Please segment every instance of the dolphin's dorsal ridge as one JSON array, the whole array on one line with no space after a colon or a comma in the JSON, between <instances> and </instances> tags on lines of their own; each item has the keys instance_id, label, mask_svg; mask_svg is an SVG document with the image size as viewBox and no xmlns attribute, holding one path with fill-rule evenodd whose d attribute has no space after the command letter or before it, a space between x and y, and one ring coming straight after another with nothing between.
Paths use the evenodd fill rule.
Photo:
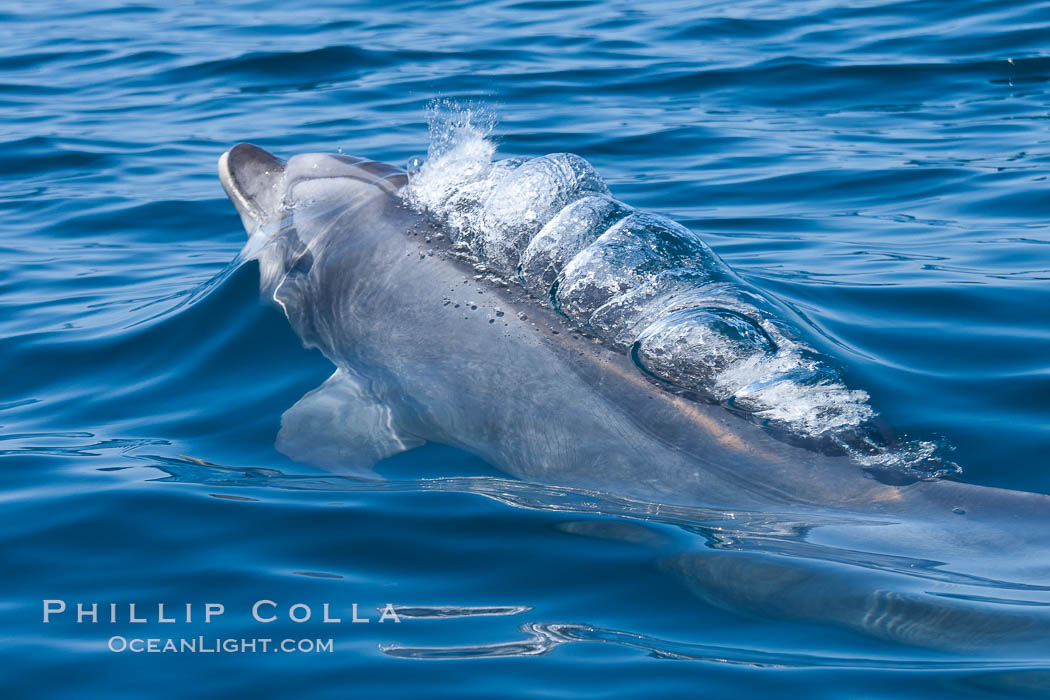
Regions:
<instances>
[{"instance_id":1,"label":"dolphin's dorsal ridge","mask_svg":"<svg viewBox=\"0 0 1050 700\"><path fill-rule=\"evenodd\" d=\"M339 369L319 387L306 395L283 414L276 445L279 451L296 461L333 471L372 474L371 467L378 461L423 444L424 440L406 433L399 425L394 411L375 396L359 378Z\"/></svg>"}]
</instances>

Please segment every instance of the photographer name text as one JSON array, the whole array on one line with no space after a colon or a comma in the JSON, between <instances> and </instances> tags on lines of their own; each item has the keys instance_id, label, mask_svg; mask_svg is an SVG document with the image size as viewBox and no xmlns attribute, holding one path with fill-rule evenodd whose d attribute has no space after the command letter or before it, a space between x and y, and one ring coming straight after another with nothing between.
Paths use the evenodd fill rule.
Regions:
<instances>
[{"instance_id":1,"label":"photographer name text","mask_svg":"<svg viewBox=\"0 0 1050 700\"><path fill-rule=\"evenodd\" d=\"M46 625L56 621L74 621L78 624L149 624L191 624L201 622L209 624L228 614L226 605L218 602L169 604L165 603L146 604L105 602L68 602L62 599L44 599L42 603L42 620ZM319 604L295 603L283 606L270 599L259 599L242 611L256 622L264 624L285 621L296 623L318 622L323 624L400 623L400 618L393 603L386 603L383 607L368 608L357 603L337 605L327 602Z\"/></svg>"}]
</instances>

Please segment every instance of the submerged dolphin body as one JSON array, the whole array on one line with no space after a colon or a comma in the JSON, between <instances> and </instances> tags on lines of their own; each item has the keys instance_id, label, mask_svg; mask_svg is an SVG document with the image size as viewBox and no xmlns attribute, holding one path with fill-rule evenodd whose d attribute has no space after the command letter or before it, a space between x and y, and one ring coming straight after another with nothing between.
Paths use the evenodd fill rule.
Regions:
<instances>
[{"instance_id":1,"label":"submerged dolphin body","mask_svg":"<svg viewBox=\"0 0 1050 700\"><path fill-rule=\"evenodd\" d=\"M317 347L338 369L332 377L285 414L278 445L296 459L332 468L365 468L380 459L431 440L465 449L520 480L613 493L648 505L655 516L670 507L715 509L721 514L707 531L710 546L663 562L706 601L766 615L831 621L890 639L931 646L969 647L987 644L1039 654L1050 634L1050 497L974 486L946 480L921 480L897 485L872 478L851 457L831 455L786 442L721 407L667 390L641 372L627 352L566 328L563 317L515 285L481 276L438 224L405 205L400 194L408 180L404 171L382 163L342 155L299 155L285 162L256 147L240 143L219 159L220 178L251 236L245 252L260 261L262 295L276 301L306 345Z\"/></svg>"}]
</instances>

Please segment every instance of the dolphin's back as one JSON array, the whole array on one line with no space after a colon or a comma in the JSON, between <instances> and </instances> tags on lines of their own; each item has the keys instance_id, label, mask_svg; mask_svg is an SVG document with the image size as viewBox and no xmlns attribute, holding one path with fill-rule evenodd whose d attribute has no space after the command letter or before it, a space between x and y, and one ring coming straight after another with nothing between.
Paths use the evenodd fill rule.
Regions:
<instances>
[{"instance_id":1,"label":"dolphin's back","mask_svg":"<svg viewBox=\"0 0 1050 700\"><path fill-rule=\"evenodd\" d=\"M313 246L311 271L297 283L299 296L311 299L291 321L335 363L369 379L372 392L395 413L403 429L419 438L460 446L522 478L574 486L600 484L623 492L658 500L740 507L759 504L864 499L885 488L867 478L846 458L833 458L781 442L716 405L701 403L669 393L645 376L624 352L571 330L558 315L501 278L480 276L470 262L460 258L448 236L384 188L363 191L355 184L341 184L353 206L331 211L327 220L309 222L330 232Z\"/></svg>"}]
</instances>

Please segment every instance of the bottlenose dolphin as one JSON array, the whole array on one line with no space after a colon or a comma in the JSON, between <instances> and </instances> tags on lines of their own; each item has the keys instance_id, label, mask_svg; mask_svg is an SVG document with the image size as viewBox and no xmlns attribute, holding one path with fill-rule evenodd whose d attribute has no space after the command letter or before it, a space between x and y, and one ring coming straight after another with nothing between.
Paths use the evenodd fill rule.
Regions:
<instances>
[{"instance_id":1,"label":"bottlenose dolphin","mask_svg":"<svg viewBox=\"0 0 1050 700\"><path fill-rule=\"evenodd\" d=\"M525 288L479 271L440 223L404 203L407 172L388 164L345 155L306 154L284 161L255 146L239 143L219 159L219 177L250 235L244 254L259 260L262 295L280 306L306 345L318 348L337 368L331 378L285 413L277 446L295 459L333 469L359 469L428 441L457 446L521 480L618 494L650 505L653 515L677 506L716 509L721 515L707 531L708 547L663 562L708 602L767 615L822 619L887 638L921 645L972 648L988 644L1043 655L1050 630L1050 496L975 486L948 479L878 479L850 454L833 454L791 442L719 405L667 387L644 373L624 347L590 336L565 323L565 312L536 301Z\"/></svg>"}]
</instances>

